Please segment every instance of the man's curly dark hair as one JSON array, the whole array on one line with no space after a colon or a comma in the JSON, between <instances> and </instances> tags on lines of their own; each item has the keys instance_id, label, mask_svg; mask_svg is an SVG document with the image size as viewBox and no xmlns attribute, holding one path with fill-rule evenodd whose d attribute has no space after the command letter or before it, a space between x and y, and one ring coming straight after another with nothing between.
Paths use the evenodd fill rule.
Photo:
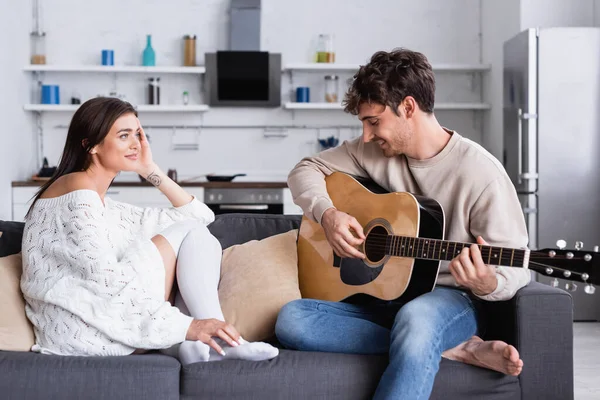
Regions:
<instances>
[{"instance_id":1,"label":"man's curly dark hair","mask_svg":"<svg viewBox=\"0 0 600 400\"><path fill-rule=\"evenodd\" d=\"M370 103L376 103L389 106L398 115L397 107L408 96L412 96L423 112L429 113L433 112L435 95L435 80L432 68L426 57L421 53L402 48L398 48L390 52L380 51L373 55L368 64L362 66L354 76L343 102L345 112L358 115L360 105L365 102Z\"/></svg>"}]
</instances>

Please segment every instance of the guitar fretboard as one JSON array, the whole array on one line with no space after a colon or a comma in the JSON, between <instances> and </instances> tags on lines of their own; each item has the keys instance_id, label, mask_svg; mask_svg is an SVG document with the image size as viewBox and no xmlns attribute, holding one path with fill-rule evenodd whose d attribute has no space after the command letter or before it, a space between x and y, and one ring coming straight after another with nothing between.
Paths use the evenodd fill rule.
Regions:
<instances>
[{"instance_id":1,"label":"guitar fretboard","mask_svg":"<svg viewBox=\"0 0 600 400\"><path fill-rule=\"evenodd\" d=\"M393 256L437 260L444 260L449 261L460 254L461 250L466 247L470 247L472 243L465 243L434 239L409 237L392 235L388 235L386 241L386 253ZM528 251L526 250L482 245L478 245L482 254L483 261L489 265L497 265L513 267L528 267Z\"/></svg>"}]
</instances>

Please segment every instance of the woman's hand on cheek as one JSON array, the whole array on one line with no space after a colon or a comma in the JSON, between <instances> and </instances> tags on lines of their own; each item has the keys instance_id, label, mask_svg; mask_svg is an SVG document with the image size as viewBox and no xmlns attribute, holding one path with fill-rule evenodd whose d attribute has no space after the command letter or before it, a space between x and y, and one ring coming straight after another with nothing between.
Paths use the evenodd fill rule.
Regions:
<instances>
[{"instance_id":1,"label":"woman's hand on cheek","mask_svg":"<svg viewBox=\"0 0 600 400\"><path fill-rule=\"evenodd\" d=\"M138 174L139 174L145 178L153 172L157 168L153 160L152 154L148 140L146 135L138 119L139 127L139 135L140 147L138 160L139 166Z\"/></svg>"}]
</instances>

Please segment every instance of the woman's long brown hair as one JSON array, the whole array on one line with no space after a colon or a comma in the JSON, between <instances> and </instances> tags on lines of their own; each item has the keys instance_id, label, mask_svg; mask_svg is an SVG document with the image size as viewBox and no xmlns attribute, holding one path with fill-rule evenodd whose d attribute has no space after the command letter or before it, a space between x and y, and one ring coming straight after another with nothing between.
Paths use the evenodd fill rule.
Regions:
<instances>
[{"instance_id":1,"label":"woman's long brown hair","mask_svg":"<svg viewBox=\"0 0 600 400\"><path fill-rule=\"evenodd\" d=\"M86 170L89 166L91 161L90 150L95 146L102 142L117 119L125 114L131 113L137 116L135 108L129 103L116 98L98 97L89 100L82 104L74 114L69 127L65 144L59 165L50 180L43 185L36 194L27 214L28 216L39 198L57 179L69 173Z\"/></svg>"}]
</instances>

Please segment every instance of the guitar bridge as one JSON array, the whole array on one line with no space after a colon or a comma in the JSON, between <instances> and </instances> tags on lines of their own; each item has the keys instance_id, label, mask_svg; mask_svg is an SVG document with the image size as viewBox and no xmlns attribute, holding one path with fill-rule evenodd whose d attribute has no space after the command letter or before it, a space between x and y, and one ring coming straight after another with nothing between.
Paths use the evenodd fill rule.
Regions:
<instances>
[{"instance_id":1,"label":"guitar bridge","mask_svg":"<svg viewBox=\"0 0 600 400\"><path fill-rule=\"evenodd\" d=\"M341 257L339 257L334 251L333 256L334 256L333 263L333 267L340 268L341 264Z\"/></svg>"}]
</instances>

